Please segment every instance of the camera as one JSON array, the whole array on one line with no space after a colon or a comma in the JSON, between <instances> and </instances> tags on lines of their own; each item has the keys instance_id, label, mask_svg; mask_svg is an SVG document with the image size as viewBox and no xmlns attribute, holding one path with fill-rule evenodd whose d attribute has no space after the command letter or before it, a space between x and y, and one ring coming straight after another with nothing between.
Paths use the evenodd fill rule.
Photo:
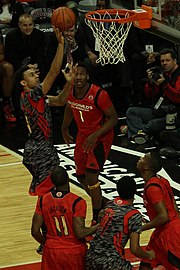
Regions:
<instances>
[{"instance_id":1,"label":"camera","mask_svg":"<svg viewBox=\"0 0 180 270\"><path fill-rule=\"evenodd\" d=\"M163 72L161 68L162 67L156 66L151 68L150 67L150 71L152 71L152 79L155 81L161 78L161 76Z\"/></svg>"},{"instance_id":2,"label":"camera","mask_svg":"<svg viewBox=\"0 0 180 270\"><path fill-rule=\"evenodd\" d=\"M172 105L166 105L162 106L162 110L163 108L166 113L166 130L172 130L176 129L176 121L177 115L176 108L175 106L171 104Z\"/></svg>"}]
</instances>

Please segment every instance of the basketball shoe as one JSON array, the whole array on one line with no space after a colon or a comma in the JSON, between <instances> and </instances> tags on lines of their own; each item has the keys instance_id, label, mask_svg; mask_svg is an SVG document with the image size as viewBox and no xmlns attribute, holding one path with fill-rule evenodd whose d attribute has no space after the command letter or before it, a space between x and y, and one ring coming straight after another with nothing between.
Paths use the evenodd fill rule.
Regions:
<instances>
[{"instance_id":1,"label":"basketball shoe","mask_svg":"<svg viewBox=\"0 0 180 270\"><path fill-rule=\"evenodd\" d=\"M14 116L12 112L12 108L10 104L8 103L7 103L3 105L3 111L6 121L10 123L13 123L17 121L16 117Z\"/></svg>"}]
</instances>

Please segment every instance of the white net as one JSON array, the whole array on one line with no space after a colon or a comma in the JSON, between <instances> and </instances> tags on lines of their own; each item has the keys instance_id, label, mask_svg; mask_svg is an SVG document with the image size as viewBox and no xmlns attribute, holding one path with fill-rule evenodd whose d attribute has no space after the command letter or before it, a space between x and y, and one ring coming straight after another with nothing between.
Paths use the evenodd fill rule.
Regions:
<instances>
[{"instance_id":1,"label":"white net","mask_svg":"<svg viewBox=\"0 0 180 270\"><path fill-rule=\"evenodd\" d=\"M122 19L121 15L117 11L115 15L112 15L107 12L109 11L105 11L104 15L97 12L95 12L89 16L92 18L98 19L98 21L94 21L90 19L85 18L85 21L87 25L91 28L96 42L96 50L99 51L99 57L96 62L99 63L104 66L104 65L109 64L116 64L121 61L121 62L125 62L125 58L123 50L124 43L128 35L132 22L124 23L119 23L116 21L111 21L111 19ZM122 17L124 18L128 18L129 14L128 12ZM108 22L102 21L100 20L105 20L109 20Z\"/></svg>"}]
</instances>

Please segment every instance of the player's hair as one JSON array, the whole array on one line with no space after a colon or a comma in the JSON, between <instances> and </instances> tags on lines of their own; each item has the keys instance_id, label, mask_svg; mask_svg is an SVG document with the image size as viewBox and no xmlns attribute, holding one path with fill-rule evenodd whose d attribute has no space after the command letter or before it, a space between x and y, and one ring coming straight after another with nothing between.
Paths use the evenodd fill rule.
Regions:
<instances>
[{"instance_id":1,"label":"player's hair","mask_svg":"<svg viewBox=\"0 0 180 270\"><path fill-rule=\"evenodd\" d=\"M150 152L150 158L148 158L148 164L151 170L155 173L159 172L162 168L162 161L160 155L156 152Z\"/></svg>"},{"instance_id":2,"label":"player's hair","mask_svg":"<svg viewBox=\"0 0 180 270\"><path fill-rule=\"evenodd\" d=\"M170 54L173 60L175 59L178 60L177 54L176 53L173 49L167 48L164 49L160 51L160 57L161 55Z\"/></svg>"},{"instance_id":3,"label":"player's hair","mask_svg":"<svg viewBox=\"0 0 180 270\"><path fill-rule=\"evenodd\" d=\"M87 65L82 61L78 61L80 62L77 62L77 67L81 67L85 69L88 75L89 73L89 69Z\"/></svg>"},{"instance_id":4,"label":"player's hair","mask_svg":"<svg viewBox=\"0 0 180 270\"><path fill-rule=\"evenodd\" d=\"M132 177L128 176L124 176L118 180L117 185L117 191L120 197L120 198L125 199L133 199L136 192L136 183L134 179Z\"/></svg>"},{"instance_id":5,"label":"player's hair","mask_svg":"<svg viewBox=\"0 0 180 270\"><path fill-rule=\"evenodd\" d=\"M21 89L20 90L21 93L23 89L23 86L20 84L21 80L25 79L24 78L24 72L28 70L29 68L27 65L25 66L23 66L18 69L15 73L14 78L14 84L17 89Z\"/></svg>"},{"instance_id":6,"label":"player's hair","mask_svg":"<svg viewBox=\"0 0 180 270\"><path fill-rule=\"evenodd\" d=\"M61 166L56 166L58 167L55 167L51 173L51 180L52 182L56 187L66 185L69 181L69 177L65 169Z\"/></svg>"}]
</instances>

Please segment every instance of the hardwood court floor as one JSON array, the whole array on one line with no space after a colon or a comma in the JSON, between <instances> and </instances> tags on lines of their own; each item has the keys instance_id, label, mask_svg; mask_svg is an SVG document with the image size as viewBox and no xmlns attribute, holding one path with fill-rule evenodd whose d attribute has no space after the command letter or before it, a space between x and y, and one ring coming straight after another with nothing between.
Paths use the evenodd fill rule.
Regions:
<instances>
[{"instance_id":1,"label":"hardwood court floor","mask_svg":"<svg viewBox=\"0 0 180 270\"><path fill-rule=\"evenodd\" d=\"M0 123L1 132L0 133L0 184L1 188L0 195L0 249L0 269L10 266L14 266L13 270L38 270L38 264L34 264L31 269L31 263L39 262L41 258L35 251L38 245L32 238L30 233L31 221L35 206L36 201L36 197L29 196L28 192L29 184L31 180L31 176L22 163L22 150L27 139L27 130L24 121L11 125L4 123ZM146 150L144 146L138 147L128 144L126 138L118 137L118 132L119 126L117 126L115 138L108 162L104 165L104 172L100 173L100 178L103 195L111 199L115 194L115 183L122 175L132 175L136 180L138 188L135 200L135 205L145 214L142 200L143 182L140 178L135 169L137 160ZM55 117L53 122L54 136L54 140L63 165L67 168L72 180L71 190L86 199L88 206L87 225L89 225L91 218L91 210L89 197L77 185L74 173L75 171L73 157L73 146L69 148L63 143L60 130L61 119ZM180 205L180 173L179 160L164 160L164 168L163 173L169 179L173 189L177 203ZM141 241L141 245L147 245L151 231L142 233ZM12 268L6 268L10 270Z\"/></svg>"},{"instance_id":2,"label":"hardwood court floor","mask_svg":"<svg viewBox=\"0 0 180 270\"><path fill-rule=\"evenodd\" d=\"M28 265L34 262L40 261L40 256L35 251L38 245L33 239L30 234L31 221L36 201L36 197L29 196L28 192L29 183L31 178L30 174L22 164L22 156L0 145L0 184L1 188L0 197L0 210L1 214L0 219L0 237L1 241L0 246L0 268L4 269L8 266L14 265L14 270L18 269L30 269ZM88 212L86 222L87 226L90 224L91 216L91 210L89 198L82 189L72 184L71 185L71 190L86 199L88 206ZM143 233L142 239L141 241L142 245L147 243L149 235ZM33 264L33 269L39 268L39 264ZM133 256L129 256L133 261ZM134 258L135 263L138 260Z\"/></svg>"}]
</instances>

